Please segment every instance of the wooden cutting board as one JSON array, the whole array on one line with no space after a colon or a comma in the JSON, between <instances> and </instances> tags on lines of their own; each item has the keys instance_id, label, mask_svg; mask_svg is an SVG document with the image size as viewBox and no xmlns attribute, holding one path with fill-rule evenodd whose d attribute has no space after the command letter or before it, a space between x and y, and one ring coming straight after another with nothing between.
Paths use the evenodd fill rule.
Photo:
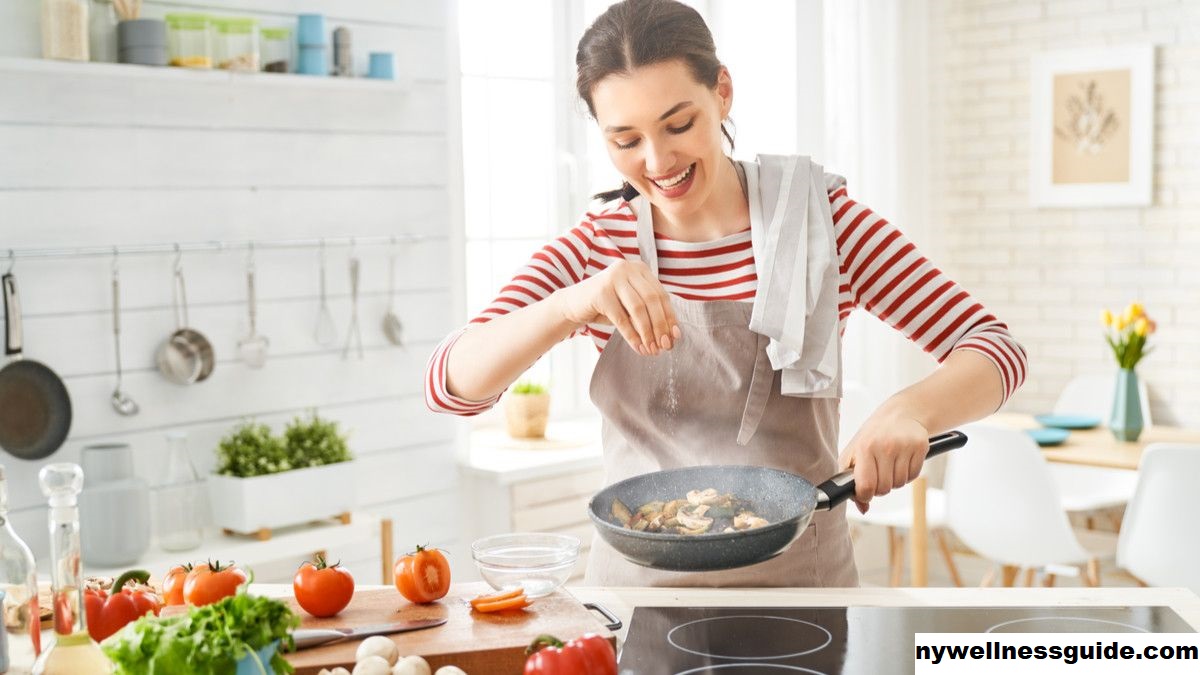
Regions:
<instances>
[{"instance_id":1,"label":"wooden cutting board","mask_svg":"<svg viewBox=\"0 0 1200 675\"><path fill-rule=\"evenodd\" d=\"M536 599L526 610L486 614L471 611L468 599L494 591L488 584L480 583L454 584L447 596L429 605L411 604L394 589L362 591L356 593L350 605L337 616L326 619L315 618L300 609L293 598L288 600L294 611L304 618L302 628L353 627L407 619L448 618L442 626L388 636L398 645L401 656L420 655L428 661L433 670L446 665L458 666L470 675L518 675L523 672L525 649L537 635L551 634L565 641L586 633L605 635L615 645L615 638L599 617L566 591L558 588L552 595ZM315 675L323 668L344 667L352 671L360 639L300 651L285 656L299 675Z\"/></svg>"}]
</instances>

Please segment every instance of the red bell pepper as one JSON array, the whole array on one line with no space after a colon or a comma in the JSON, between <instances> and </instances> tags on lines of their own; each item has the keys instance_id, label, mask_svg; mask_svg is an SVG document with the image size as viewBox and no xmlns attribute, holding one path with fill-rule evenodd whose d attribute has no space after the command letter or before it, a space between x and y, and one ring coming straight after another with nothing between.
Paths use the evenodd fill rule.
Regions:
<instances>
[{"instance_id":1,"label":"red bell pepper","mask_svg":"<svg viewBox=\"0 0 1200 675\"><path fill-rule=\"evenodd\" d=\"M617 675L616 656L612 646L607 639L599 635L589 633L565 643L551 635L542 635L535 639L526 651L529 655L524 668L524 675Z\"/></svg>"},{"instance_id":2,"label":"red bell pepper","mask_svg":"<svg viewBox=\"0 0 1200 675\"><path fill-rule=\"evenodd\" d=\"M150 576L148 572L143 570L133 570L122 574L114 583L110 592L95 588L85 589L84 600L87 628L91 637L98 642L103 640L117 632L127 624L148 613L158 614L164 605L158 595L146 584ZM126 587L127 582L132 580L138 583L132 587Z\"/></svg>"}]
</instances>

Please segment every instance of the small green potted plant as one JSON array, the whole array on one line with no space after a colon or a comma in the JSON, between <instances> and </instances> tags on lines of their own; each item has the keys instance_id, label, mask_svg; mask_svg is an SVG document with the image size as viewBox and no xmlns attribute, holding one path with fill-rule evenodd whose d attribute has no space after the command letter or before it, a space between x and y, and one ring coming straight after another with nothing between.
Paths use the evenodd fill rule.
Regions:
<instances>
[{"instance_id":1,"label":"small green potted plant","mask_svg":"<svg viewBox=\"0 0 1200 675\"><path fill-rule=\"evenodd\" d=\"M507 429L510 436L519 439L533 439L544 438L548 417L550 402L550 395L546 386L526 380L521 380L514 384L509 390L505 406L505 413Z\"/></svg>"},{"instance_id":2,"label":"small green potted plant","mask_svg":"<svg viewBox=\"0 0 1200 675\"><path fill-rule=\"evenodd\" d=\"M228 532L253 533L264 539L269 538L272 529L338 516L346 523L355 504L353 456L336 422L320 418L314 410L308 418L298 417L287 425L282 436L275 435L267 425L249 421L241 423L220 441L216 450L217 464L208 481L214 524Z\"/></svg>"}]
</instances>

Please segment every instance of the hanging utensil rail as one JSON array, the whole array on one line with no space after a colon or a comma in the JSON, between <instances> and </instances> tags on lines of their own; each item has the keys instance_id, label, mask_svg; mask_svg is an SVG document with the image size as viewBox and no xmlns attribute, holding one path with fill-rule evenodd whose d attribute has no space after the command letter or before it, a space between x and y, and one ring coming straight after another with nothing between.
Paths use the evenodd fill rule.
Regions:
<instances>
[{"instance_id":1,"label":"hanging utensil rail","mask_svg":"<svg viewBox=\"0 0 1200 675\"><path fill-rule=\"evenodd\" d=\"M266 240L176 242L149 244L138 244L123 246L101 246L0 249L0 259L11 264L18 259L39 258L110 257L115 253L122 256L133 255L155 255L194 252L213 252L248 251L252 246L258 251L280 249L297 249L342 246L393 244L403 242L418 242L436 238L428 235L412 234L352 236Z\"/></svg>"}]
</instances>

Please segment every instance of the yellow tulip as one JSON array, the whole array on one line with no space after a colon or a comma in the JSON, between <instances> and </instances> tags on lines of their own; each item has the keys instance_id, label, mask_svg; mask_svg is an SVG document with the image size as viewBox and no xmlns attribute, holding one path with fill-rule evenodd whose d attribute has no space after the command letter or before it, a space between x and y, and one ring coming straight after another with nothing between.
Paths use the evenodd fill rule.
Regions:
<instances>
[{"instance_id":1,"label":"yellow tulip","mask_svg":"<svg viewBox=\"0 0 1200 675\"><path fill-rule=\"evenodd\" d=\"M1145 314L1143 305L1138 302L1132 302L1129 307L1129 312L1132 318L1136 318L1144 315Z\"/></svg>"},{"instance_id":2,"label":"yellow tulip","mask_svg":"<svg viewBox=\"0 0 1200 675\"><path fill-rule=\"evenodd\" d=\"M1115 327L1117 331L1121 331L1125 329L1129 322L1125 315L1120 315L1115 318Z\"/></svg>"},{"instance_id":3,"label":"yellow tulip","mask_svg":"<svg viewBox=\"0 0 1200 675\"><path fill-rule=\"evenodd\" d=\"M1134 330L1138 336L1145 336L1148 331L1148 320L1144 317L1140 317L1136 319Z\"/></svg>"},{"instance_id":4,"label":"yellow tulip","mask_svg":"<svg viewBox=\"0 0 1200 675\"><path fill-rule=\"evenodd\" d=\"M1101 318L1102 322L1105 327L1111 327L1114 319L1111 311L1107 309L1102 310Z\"/></svg>"}]
</instances>

